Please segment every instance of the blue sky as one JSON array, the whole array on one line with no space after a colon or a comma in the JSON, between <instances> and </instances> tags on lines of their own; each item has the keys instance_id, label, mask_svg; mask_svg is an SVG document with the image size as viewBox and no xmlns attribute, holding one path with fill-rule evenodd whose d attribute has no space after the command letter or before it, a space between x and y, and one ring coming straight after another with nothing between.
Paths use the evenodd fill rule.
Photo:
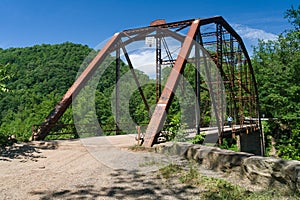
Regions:
<instances>
[{"instance_id":1,"label":"blue sky","mask_svg":"<svg viewBox=\"0 0 300 200\"><path fill-rule=\"evenodd\" d=\"M283 18L284 12L293 5L296 7L299 3L295 0L253 0L249 1L233 0L197 0L193 1L175 0L172 1L154 0L149 1L119 0L17 0L0 0L0 48L19 47L32 46L38 44L49 44L60 43L68 41L76 43L86 44L92 48L115 33L125 29L144 26L148 26L150 22L156 19L164 19L168 22L176 21L194 18L202 18L220 15L224 17L238 32L244 40L248 48L256 42L258 38L265 39L273 39L278 34L289 28L287 20Z\"/></svg>"}]
</instances>

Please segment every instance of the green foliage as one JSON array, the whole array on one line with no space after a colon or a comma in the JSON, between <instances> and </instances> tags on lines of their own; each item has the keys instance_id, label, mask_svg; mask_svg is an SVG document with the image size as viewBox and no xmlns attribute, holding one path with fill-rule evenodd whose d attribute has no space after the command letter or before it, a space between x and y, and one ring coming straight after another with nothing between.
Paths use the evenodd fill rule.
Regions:
<instances>
[{"instance_id":1,"label":"green foliage","mask_svg":"<svg viewBox=\"0 0 300 200\"><path fill-rule=\"evenodd\" d=\"M206 177L202 177L202 181L206 183L207 184L206 189L208 189L210 192L204 195L204 199L242 199L247 199L247 196L248 198L250 192L246 191L242 188L238 186L232 184L224 180L220 179Z\"/></svg>"},{"instance_id":2,"label":"green foliage","mask_svg":"<svg viewBox=\"0 0 300 200\"><path fill-rule=\"evenodd\" d=\"M277 145L278 151L279 156L280 156L285 159L300 160L300 143L299 145L300 137L300 125L298 122L292 129L291 127L290 134L288 135L282 136L284 137L280 140L279 141Z\"/></svg>"},{"instance_id":3,"label":"green foliage","mask_svg":"<svg viewBox=\"0 0 300 200\"><path fill-rule=\"evenodd\" d=\"M174 133L173 141L176 142L186 142L187 140L188 133L185 131L186 127L187 126L183 124L179 126L181 127L175 132Z\"/></svg>"},{"instance_id":4,"label":"green foliage","mask_svg":"<svg viewBox=\"0 0 300 200\"><path fill-rule=\"evenodd\" d=\"M10 90L7 88L7 84L6 83L13 77L7 73L7 70L8 64L4 66L5 65L0 64L0 93L8 92Z\"/></svg>"},{"instance_id":5,"label":"green foliage","mask_svg":"<svg viewBox=\"0 0 300 200\"><path fill-rule=\"evenodd\" d=\"M82 63L87 64L88 60L83 61L91 51L94 56L96 52L86 46L66 42L62 44L52 45L37 45L32 47L20 48L0 49L0 141L6 141L9 135L15 134L18 140L27 141L31 134L31 125L40 124L72 84ZM267 117L282 118L281 125L270 125L264 130L271 136L276 138L276 147L280 156L289 159L298 159L300 138L299 137L300 111L300 78L299 74L300 58L299 5L297 9L293 7L286 12L285 16L294 27L278 37L278 41L260 41L254 51L253 64L258 84L261 112ZM115 129L114 112L111 108L116 81L115 70L115 58L109 56L104 63L112 65L104 71L94 94L86 95L80 105L81 115L85 116L83 123L89 123L94 113L87 109L90 98L95 98L95 110L98 122L105 128L111 130ZM135 123L140 125L148 123L156 102L155 95L155 81L136 69L135 71L140 82L149 84L142 84L142 88L150 108L150 113L148 113L137 89L132 93L126 92L135 82L130 76L123 86L120 100L129 100L128 104L121 103L120 112L124 114L125 108L129 107L130 116L121 117L120 123L127 123L133 119ZM179 82L177 93L168 111L166 122L166 129L172 133L171 138L175 141L186 141L186 134L184 130L187 126L189 128L195 123L193 114L187 110L194 100L194 94L184 92L186 88L183 81ZM205 85L201 85L201 100L200 104L201 126L209 125L211 111L208 92L204 89ZM183 80L188 81L195 90L195 70L193 64L187 63ZM70 107L58 123L69 124L73 123L73 115L72 110ZM164 67L162 73L162 82L165 83L172 67ZM128 66L121 62L121 77L130 71ZM200 135L193 139L192 143L201 143L204 138ZM284 134L278 134L275 130L284 127L289 127ZM236 146L225 141L223 147L236 149ZM134 130L126 130L121 133L129 133ZM74 131L66 128L66 132ZM115 132L110 132L106 134L115 134Z\"/></svg>"},{"instance_id":6,"label":"green foliage","mask_svg":"<svg viewBox=\"0 0 300 200\"><path fill-rule=\"evenodd\" d=\"M8 143L8 135L6 134L0 133L0 148L6 146Z\"/></svg>"},{"instance_id":7,"label":"green foliage","mask_svg":"<svg viewBox=\"0 0 300 200\"><path fill-rule=\"evenodd\" d=\"M168 179L173 176L177 174L182 171L182 169L179 165L175 164L170 164L164 167L159 169L159 171L162 177L166 179Z\"/></svg>"},{"instance_id":8,"label":"green foliage","mask_svg":"<svg viewBox=\"0 0 300 200\"><path fill-rule=\"evenodd\" d=\"M170 123L169 121L169 126L166 128L171 134L168 139L170 141L179 142L183 142L187 141L187 134L185 130L187 126L186 125L181 123L180 113L179 112L171 118Z\"/></svg>"},{"instance_id":9,"label":"green foliage","mask_svg":"<svg viewBox=\"0 0 300 200\"><path fill-rule=\"evenodd\" d=\"M192 143L195 144L203 144L203 143L205 139L206 134L203 132L201 132L201 133L197 135L192 139Z\"/></svg>"},{"instance_id":10,"label":"green foliage","mask_svg":"<svg viewBox=\"0 0 300 200\"><path fill-rule=\"evenodd\" d=\"M19 141L26 141L31 137L32 124L41 124L61 98L73 83L79 70L82 70L81 65L85 67L97 52L86 46L66 42L66 43L54 45L36 45L32 47L3 49L0 50L0 83L1 87L0 98L0 125L1 141L5 142L9 135L15 134ZM103 71L100 70L102 74L94 94L88 93L91 86L87 86L80 92L84 93L80 99L78 106L79 112L72 113L72 108L68 108L58 123L63 124L73 124L73 115L78 116L82 119L79 123L86 124L92 123L95 113L99 123L104 130L113 130L104 134L115 134L114 128L116 128L113 109L116 79L115 72L115 58L109 56L102 65L109 66ZM127 80L123 81L120 96L120 113L122 113L119 123L126 124L133 119L136 124L142 125L148 123L150 119L149 114L142 100L138 90L133 91L129 90L136 85L128 66L121 62L120 67L120 76L123 77L127 76ZM141 71L135 70L140 83L147 83L142 85L143 91L152 112L156 103L155 94L155 81L151 79ZM174 118L179 112L179 104L175 97L174 102L169 110L167 121ZM48 136L48 139L71 137L76 137L76 135L60 135L56 136ZM65 133L74 132L74 127L68 127L58 131ZM129 106L130 117L122 115ZM127 129L119 133L131 133L136 130ZM95 107L95 112L90 110L89 107ZM90 99L95 99L94 104ZM84 136L91 135L86 133ZM125 103L129 100L129 104Z\"/></svg>"},{"instance_id":11,"label":"green foliage","mask_svg":"<svg viewBox=\"0 0 300 200\"><path fill-rule=\"evenodd\" d=\"M299 147L300 139L299 135L300 117L300 79L299 75L300 65L300 25L300 6L296 9L293 7L285 12L285 18L295 27L290 30L286 30L283 34L279 35L278 40L274 41L260 41L258 45L254 50L253 64L258 86L261 111L266 117L280 119L276 122L270 122L264 125L264 130L267 140L267 150L270 150L270 137L275 138L276 144L275 146L279 157L287 159L295 159L299 160Z\"/></svg>"},{"instance_id":12,"label":"green foliage","mask_svg":"<svg viewBox=\"0 0 300 200\"><path fill-rule=\"evenodd\" d=\"M31 135L31 126L34 124L40 124L75 80L76 75L80 65L91 49L86 46L79 45L66 42L66 43L55 45L37 45L32 47L20 48L11 48L0 51L0 66L5 66L5 68L0 67L0 82L4 81L5 86L9 91L1 94L0 107L1 111L0 116L0 129L1 137L5 137L13 134L17 136L17 140L24 141L28 140ZM72 122L72 114L69 110L61 119L60 123L68 123Z\"/></svg>"},{"instance_id":13,"label":"green foliage","mask_svg":"<svg viewBox=\"0 0 300 200\"><path fill-rule=\"evenodd\" d=\"M6 96L4 95L10 90L7 87L7 83L11 78L11 77L7 72L7 68L8 64L6 65L4 65L0 64L0 97ZM7 133L0 132L0 147L3 146L8 143L9 134Z\"/></svg>"},{"instance_id":14,"label":"green foliage","mask_svg":"<svg viewBox=\"0 0 300 200\"><path fill-rule=\"evenodd\" d=\"M219 147L223 149L226 149L238 152L239 151L238 147L236 143L236 140L231 138L223 138L222 143Z\"/></svg>"},{"instance_id":15,"label":"green foliage","mask_svg":"<svg viewBox=\"0 0 300 200\"><path fill-rule=\"evenodd\" d=\"M199 181L201 177L200 173L197 167L196 168L196 163L192 162L190 162L188 167L190 168L179 176L179 179L181 183L182 183L194 185L198 185L201 184Z\"/></svg>"},{"instance_id":16,"label":"green foliage","mask_svg":"<svg viewBox=\"0 0 300 200\"><path fill-rule=\"evenodd\" d=\"M274 138L276 142L275 147L277 151L277 156L278 156L284 159L293 160L300 160L300 147L299 143L300 139L300 124L298 120L290 121L292 120L287 121L283 121L278 120L274 121L271 121L265 122L263 128L266 139L267 137L266 144L267 150L270 151L271 147L271 142L269 138Z\"/></svg>"},{"instance_id":17,"label":"green foliage","mask_svg":"<svg viewBox=\"0 0 300 200\"><path fill-rule=\"evenodd\" d=\"M294 6L293 6L285 12L285 18L287 18L289 22L293 25L296 30L299 30L300 28L300 5L297 6L299 7L295 9Z\"/></svg>"},{"instance_id":18,"label":"green foliage","mask_svg":"<svg viewBox=\"0 0 300 200\"><path fill-rule=\"evenodd\" d=\"M268 117L272 117L284 119L300 119L300 78L298 74L299 70L300 56L300 31L296 29L287 31L285 35L280 35L277 41L260 41L258 47L255 47L254 51L253 64L258 85L260 102L261 102L261 113L264 113ZM291 11L287 11L287 17L291 20L300 20L298 19L294 19L294 15L290 15ZM300 9L297 10L299 16ZM294 9L293 13L297 11Z\"/></svg>"}]
</instances>

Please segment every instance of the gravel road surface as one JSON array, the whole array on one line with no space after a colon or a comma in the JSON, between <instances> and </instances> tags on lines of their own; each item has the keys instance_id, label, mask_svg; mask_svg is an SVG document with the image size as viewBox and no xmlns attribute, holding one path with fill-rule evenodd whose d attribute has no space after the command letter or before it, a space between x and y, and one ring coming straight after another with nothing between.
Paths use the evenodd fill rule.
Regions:
<instances>
[{"instance_id":1,"label":"gravel road surface","mask_svg":"<svg viewBox=\"0 0 300 200\"><path fill-rule=\"evenodd\" d=\"M0 152L0 199L104 199L194 199L197 192L196 188L186 186L178 184L173 184L167 183L158 176L157 170L162 167L174 162L178 163L186 161L177 157L172 157L151 152L141 151L136 152L128 149L128 147L133 146L136 142L133 135L120 135L122 136L98 137L88 138L76 140L67 140L40 142L33 142L21 144L17 144Z\"/></svg>"}]
</instances>

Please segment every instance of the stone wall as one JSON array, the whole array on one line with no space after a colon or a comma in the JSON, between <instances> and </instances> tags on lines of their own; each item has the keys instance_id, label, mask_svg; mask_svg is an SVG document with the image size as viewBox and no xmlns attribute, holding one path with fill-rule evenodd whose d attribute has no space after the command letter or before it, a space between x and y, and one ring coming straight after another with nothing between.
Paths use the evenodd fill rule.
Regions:
<instances>
[{"instance_id":1,"label":"stone wall","mask_svg":"<svg viewBox=\"0 0 300 200\"><path fill-rule=\"evenodd\" d=\"M237 173L240 178L250 180L252 184L258 184L267 188L277 188L281 190L290 190L293 192L300 192L300 161L291 161L267 157L256 156L253 154L226 150L215 147L210 147L199 145L195 145L188 143L171 143L169 142L155 146L156 152L165 153L172 155L177 155L185 157L185 158L194 160L203 166L208 169L230 173Z\"/></svg>"}]
</instances>

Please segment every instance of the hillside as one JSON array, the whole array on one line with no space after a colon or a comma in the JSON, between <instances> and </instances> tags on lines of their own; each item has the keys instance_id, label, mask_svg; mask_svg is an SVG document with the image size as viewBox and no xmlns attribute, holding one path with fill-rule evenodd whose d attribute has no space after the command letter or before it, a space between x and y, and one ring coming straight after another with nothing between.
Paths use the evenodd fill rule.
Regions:
<instances>
[{"instance_id":1,"label":"hillside","mask_svg":"<svg viewBox=\"0 0 300 200\"><path fill-rule=\"evenodd\" d=\"M82 70L81 66L90 53L96 53L87 46L67 42L62 44L48 45L37 45L32 47L18 48L0 49L0 66L3 73L6 77L1 83L5 86L5 92L0 92L0 107L1 111L0 116L0 131L3 141L10 135L16 135L17 139L21 141L27 141L31 135L31 126L34 124L40 124L72 84L75 80L79 70ZM104 124L114 129L114 121L113 112L111 106L112 95L115 87L116 78L115 73L115 61L112 61L111 66L104 71L95 91L95 100L94 105L99 123ZM130 100L130 112L136 123L143 123L148 122L149 118L138 92L134 92ZM153 81L147 76L138 70L134 70L139 79L149 83L143 86L143 88L150 104L155 102L154 93ZM70 107L58 123L64 124L73 124L72 110ZM129 67L122 62L120 76L129 71ZM122 87L125 88L135 84L134 79L128 79ZM124 105L119 112L123 112ZM91 113L83 113L88 116ZM127 121L124 118L119 120Z\"/></svg>"},{"instance_id":2,"label":"hillside","mask_svg":"<svg viewBox=\"0 0 300 200\"><path fill-rule=\"evenodd\" d=\"M3 134L16 134L19 140L25 140L29 138L32 123L33 124L39 124L51 109L67 90L71 85L75 79L78 70L82 62L91 50L89 47L77 44L67 43L52 45L37 45L32 47L0 49L0 66L4 67L5 73L10 76L5 82L8 91L0 94L1 96L0 107L1 111L0 118L0 132Z\"/></svg>"}]
</instances>

